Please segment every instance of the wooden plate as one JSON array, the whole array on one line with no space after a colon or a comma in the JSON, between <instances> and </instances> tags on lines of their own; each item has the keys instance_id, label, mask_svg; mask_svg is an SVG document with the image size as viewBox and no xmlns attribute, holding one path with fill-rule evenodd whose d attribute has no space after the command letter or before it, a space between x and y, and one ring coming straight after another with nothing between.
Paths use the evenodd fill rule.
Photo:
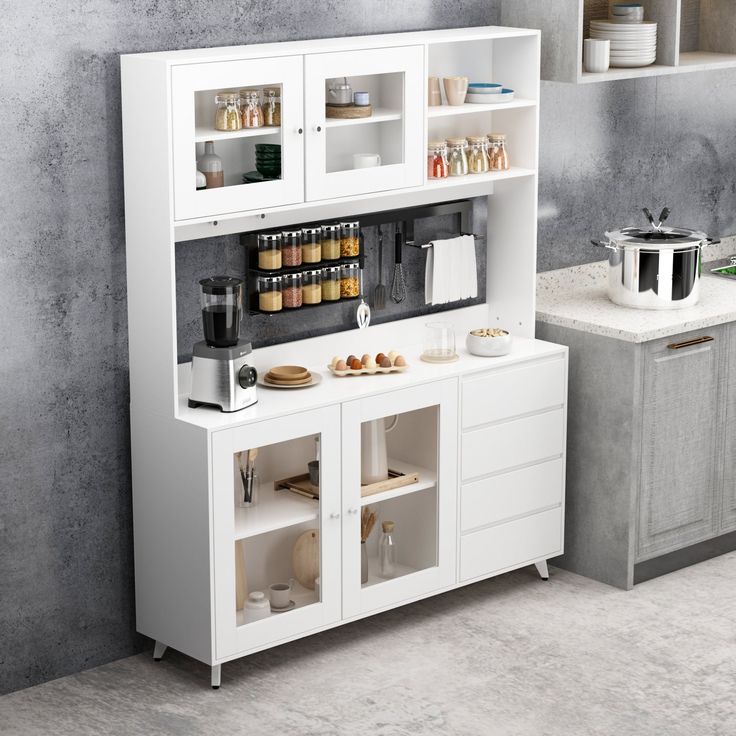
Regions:
<instances>
[{"instance_id":1,"label":"wooden plate","mask_svg":"<svg viewBox=\"0 0 736 736\"><path fill-rule=\"evenodd\" d=\"M292 365L272 367L267 374L271 376L275 379L284 380L296 380L309 377L309 372L305 367Z\"/></svg>"},{"instance_id":2,"label":"wooden plate","mask_svg":"<svg viewBox=\"0 0 736 736\"><path fill-rule=\"evenodd\" d=\"M311 382L311 374L308 374L305 378L290 380L283 380L273 377L269 372L263 379L268 383L276 385L299 385Z\"/></svg>"},{"instance_id":3,"label":"wooden plate","mask_svg":"<svg viewBox=\"0 0 736 736\"><path fill-rule=\"evenodd\" d=\"M280 383L271 383L266 381L264 376L259 376L257 380L258 385L267 388L278 390L300 389L317 385L322 382L322 377L320 373L312 372L310 381L305 383L296 383L298 384L288 383L284 384Z\"/></svg>"}]
</instances>

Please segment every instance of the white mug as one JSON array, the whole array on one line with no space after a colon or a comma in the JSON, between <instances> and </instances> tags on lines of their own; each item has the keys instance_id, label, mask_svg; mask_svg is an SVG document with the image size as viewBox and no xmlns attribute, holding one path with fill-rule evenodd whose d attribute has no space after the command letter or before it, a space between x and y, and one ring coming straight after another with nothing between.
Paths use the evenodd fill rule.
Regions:
<instances>
[{"instance_id":1,"label":"white mug","mask_svg":"<svg viewBox=\"0 0 736 736\"><path fill-rule=\"evenodd\" d=\"M271 606L276 609L285 608L290 604L291 600L290 596L292 591L294 580L292 579L287 583L274 583L269 586L269 594Z\"/></svg>"},{"instance_id":2,"label":"white mug","mask_svg":"<svg viewBox=\"0 0 736 736\"><path fill-rule=\"evenodd\" d=\"M585 71L593 73L600 73L605 72L609 69L610 59L610 40L598 39L584 39L584 65Z\"/></svg>"},{"instance_id":3,"label":"white mug","mask_svg":"<svg viewBox=\"0 0 736 736\"><path fill-rule=\"evenodd\" d=\"M353 169L367 168L372 167L381 166L381 156L376 153L357 153L353 155Z\"/></svg>"}]
</instances>

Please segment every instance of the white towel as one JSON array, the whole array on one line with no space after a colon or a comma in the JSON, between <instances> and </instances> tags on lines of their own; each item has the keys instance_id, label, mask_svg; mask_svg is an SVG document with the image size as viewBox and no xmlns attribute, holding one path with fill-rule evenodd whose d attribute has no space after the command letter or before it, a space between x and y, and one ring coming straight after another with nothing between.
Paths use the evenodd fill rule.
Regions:
<instances>
[{"instance_id":1,"label":"white towel","mask_svg":"<svg viewBox=\"0 0 736 736\"><path fill-rule=\"evenodd\" d=\"M425 303L435 305L477 297L477 271L474 236L465 235L450 239L433 241L427 255L425 270Z\"/></svg>"}]
</instances>

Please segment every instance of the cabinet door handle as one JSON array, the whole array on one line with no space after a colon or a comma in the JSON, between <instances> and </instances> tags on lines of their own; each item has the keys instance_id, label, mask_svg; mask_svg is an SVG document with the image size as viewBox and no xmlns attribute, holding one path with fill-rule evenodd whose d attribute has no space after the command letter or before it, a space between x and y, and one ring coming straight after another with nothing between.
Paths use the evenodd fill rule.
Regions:
<instances>
[{"instance_id":1,"label":"cabinet door handle","mask_svg":"<svg viewBox=\"0 0 736 736\"><path fill-rule=\"evenodd\" d=\"M698 345L709 342L714 341L714 338L711 336L702 336L688 340L678 343L672 343L667 345L667 349L676 350L689 347Z\"/></svg>"},{"instance_id":2,"label":"cabinet door handle","mask_svg":"<svg viewBox=\"0 0 736 736\"><path fill-rule=\"evenodd\" d=\"M353 508L349 508L348 511L349 514L356 514L358 513L358 509L354 507Z\"/></svg>"},{"instance_id":3,"label":"cabinet door handle","mask_svg":"<svg viewBox=\"0 0 736 736\"><path fill-rule=\"evenodd\" d=\"M322 131L322 127L321 125L317 125L315 128L316 133L317 132L321 132Z\"/></svg>"},{"instance_id":4,"label":"cabinet door handle","mask_svg":"<svg viewBox=\"0 0 736 736\"><path fill-rule=\"evenodd\" d=\"M303 134L303 128L301 127L299 127L297 131L299 135Z\"/></svg>"},{"instance_id":5,"label":"cabinet door handle","mask_svg":"<svg viewBox=\"0 0 736 736\"><path fill-rule=\"evenodd\" d=\"M340 517L340 513L338 512L333 512L330 514L330 518L333 519L339 519Z\"/></svg>"}]
</instances>

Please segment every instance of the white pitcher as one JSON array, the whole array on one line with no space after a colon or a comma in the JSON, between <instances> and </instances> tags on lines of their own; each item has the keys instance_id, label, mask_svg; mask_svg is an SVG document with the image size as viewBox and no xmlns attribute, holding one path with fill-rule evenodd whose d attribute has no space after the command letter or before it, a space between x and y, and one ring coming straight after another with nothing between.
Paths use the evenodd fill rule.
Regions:
<instances>
[{"instance_id":1,"label":"white pitcher","mask_svg":"<svg viewBox=\"0 0 736 736\"><path fill-rule=\"evenodd\" d=\"M385 417L370 421L363 422L361 426L361 484L366 485L379 482L388 479L388 462L386 440L386 434L394 429L398 423L398 415L396 415L390 427L386 428Z\"/></svg>"}]
</instances>

